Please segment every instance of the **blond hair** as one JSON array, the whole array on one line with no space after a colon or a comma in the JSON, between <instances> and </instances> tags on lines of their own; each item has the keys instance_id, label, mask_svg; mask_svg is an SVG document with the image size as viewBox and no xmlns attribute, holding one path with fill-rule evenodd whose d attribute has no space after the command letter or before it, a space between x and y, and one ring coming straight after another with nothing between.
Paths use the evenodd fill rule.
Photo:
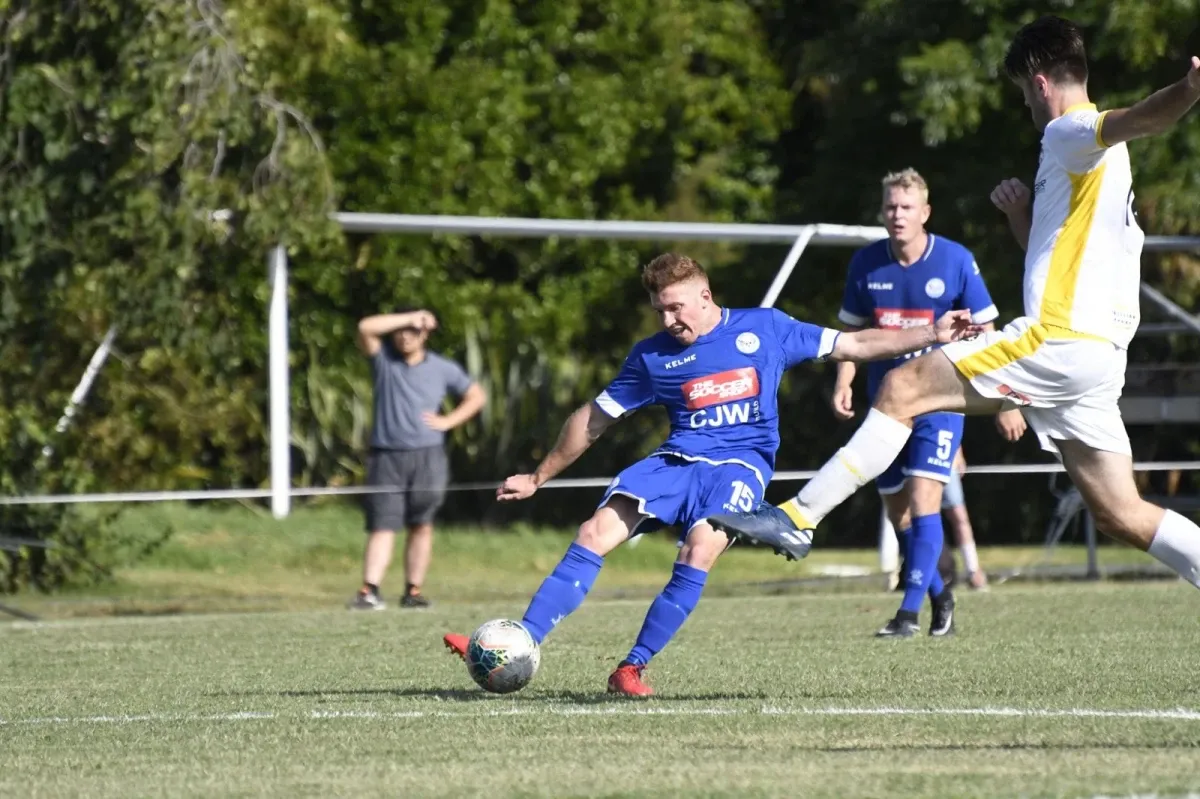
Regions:
<instances>
[{"instance_id":1,"label":"blond hair","mask_svg":"<svg viewBox=\"0 0 1200 799\"><path fill-rule=\"evenodd\" d=\"M929 191L927 182L916 170L910 167L898 172L889 173L881 180L883 193L893 188L898 188L906 190L917 189L923 203L928 203Z\"/></svg>"},{"instance_id":2,"label":"blond hair","mask_svg":"<svg viewBox=\"0 0 1200 799\"><path fill-rule=\"evenodd\" d=\"M642 275L642 284L649 293L656 295L668 286L698 278L707 282L707 273L701 264L686 256L674 253L665 253L656 257L644 267Z\"/></svg>"}]
</instances>

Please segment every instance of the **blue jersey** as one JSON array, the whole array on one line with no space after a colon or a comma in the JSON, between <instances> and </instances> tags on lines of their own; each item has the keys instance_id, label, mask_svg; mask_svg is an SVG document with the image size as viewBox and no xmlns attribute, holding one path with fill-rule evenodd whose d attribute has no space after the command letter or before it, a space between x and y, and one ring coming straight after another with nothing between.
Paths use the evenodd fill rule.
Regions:
<instances>
[{"instance_id":1,"label":"blue jersey","mask_svg":"<svg viewBox=\"0 0 1200 799\"><path fill-rule=\"evenodd\" d=\"M907 267L898 263L892 252L889 240L881 240L858 250L851 260L839 320L851 326L897 329L934 324L946 311L966 309L972 311L972 321L981 324L993 321L998 315L971 251L956 242L929 234L926 249L920 259ZM892 360L868 363L868 396L872 401L885 373L893 367L928 350L924 350Z\"/></svg>"},{"instance_id":2,"label":"blue jersey","mask_svg":"<svg viewBox=\"0 0 1200 799\"><path fill-rule=\"evenodd\" d=\"M664 331L636 343L613 382L596 398L596 404L613 419L653 403L666 408L670 422L670 436L656 452L675 454L690 460L712 463L743 462L764 473L764 483L770 480L779 443L777 393L784 370L802 362L825 358L832 352L838 332L796 320L778 309L725 309L716 328L686 346Z\"/></svg>"}]
</instances>

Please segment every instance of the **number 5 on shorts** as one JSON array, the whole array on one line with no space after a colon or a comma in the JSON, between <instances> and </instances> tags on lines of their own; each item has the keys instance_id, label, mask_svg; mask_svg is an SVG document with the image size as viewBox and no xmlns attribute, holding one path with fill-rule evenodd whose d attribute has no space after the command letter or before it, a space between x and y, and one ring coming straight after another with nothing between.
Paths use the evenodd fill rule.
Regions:
<instances>
[{"instance_id":1,"label":"number 5 on shorts","mask_svg":"<svg viewBox=\"0 0 1200 799\"><path fill-rule=\"evenodd\" d=\"M754 509L755 499L753 489L743 481L738 480L732 483L732 493L727 505L731 508L738 509L744 512L749 512Z\"/></svg>"},{"instance_id":2,"label":"number 5 on shorts","mask_svg":"<svg viewBox=\"0 0 1200 799\"><path fill-rule=\"evenodd\" d=\"M938 443L936 453L936 457L940 460L948 460L951 454L954 436L953 432L949 430L941 430L938 434Z\"/></svg>"}]
</instances>

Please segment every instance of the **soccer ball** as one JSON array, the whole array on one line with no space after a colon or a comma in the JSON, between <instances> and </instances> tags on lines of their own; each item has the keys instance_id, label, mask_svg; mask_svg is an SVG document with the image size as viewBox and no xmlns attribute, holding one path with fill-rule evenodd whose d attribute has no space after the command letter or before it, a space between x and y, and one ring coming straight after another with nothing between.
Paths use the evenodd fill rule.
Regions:
<instances>
[{"instance_id":1,"label":"soccer ball","mask_svg":"<svg viewBox=\"0 0 1200 799\"><path fill-rule=\"evenodd\" d=\"M540 663L540 649L527 630L519 622L503 619L496 619L484 623L469 638L465 659L470 676L482 688L493 693L503 694L518 691L532 680Z\"/></svg>"}]
</instances>

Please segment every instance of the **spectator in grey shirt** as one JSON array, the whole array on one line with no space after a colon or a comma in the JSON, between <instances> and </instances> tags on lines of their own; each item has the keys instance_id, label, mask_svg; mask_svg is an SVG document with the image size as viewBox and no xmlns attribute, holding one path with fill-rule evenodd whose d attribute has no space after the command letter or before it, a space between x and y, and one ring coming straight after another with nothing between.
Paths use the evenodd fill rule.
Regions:
<instances>
[{"instance_id":1,"label":"spectator in grey shirt","mask_svg":"<svg viewBox=\"0 0 1200 799\"><path fill-rule=\"evenodd\" d=\"M362 587L349 605L353 609L382 609L386 606L379 595L379 587L392 559L396 531L406 526L408 533L405 550L406 589L399 605L406 607L426 607L430 602L420 593L432 556L433 520L443 501L450 474L444 444L445 433L475 416L486 403L485 393L458 364L426 349L427 336L438 326L435 316L427 310L409 310L363 318L358 325L358 346L371 361L374 380L374 417L367 471L368 486L399 486L400 492L367 495L365 502L367 541L365 551ZM456 408L444 415L440 411L448 393L460 398Z\"/></svg>"}]
</instances>

